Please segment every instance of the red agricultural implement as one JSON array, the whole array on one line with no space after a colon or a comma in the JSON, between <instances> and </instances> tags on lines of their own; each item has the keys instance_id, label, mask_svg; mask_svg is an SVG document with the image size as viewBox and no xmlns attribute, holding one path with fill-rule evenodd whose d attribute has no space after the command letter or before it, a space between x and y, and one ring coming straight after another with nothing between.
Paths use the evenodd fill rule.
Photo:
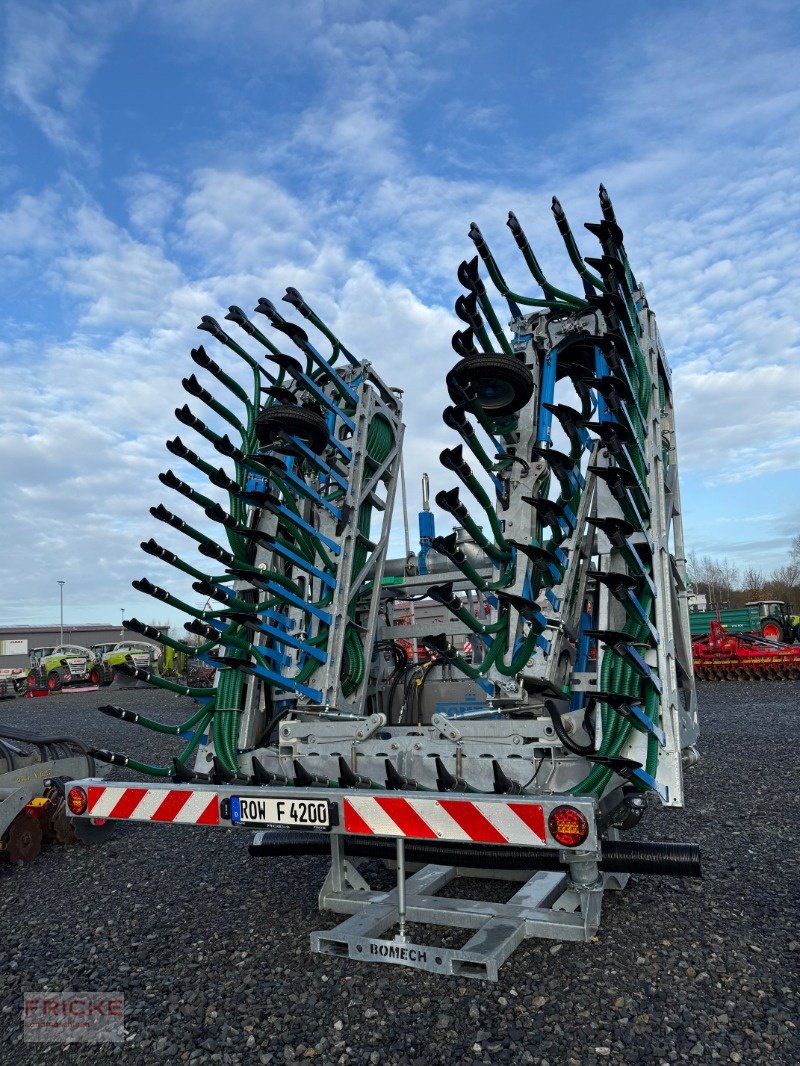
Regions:
<instances>
[{"instance_id":1,"label":"red agricultural implement","mask_svg":"<svg viewBox=\"0 0 800 1066\"><path fill-rule=\"evenodd\" d=\"M756 679L779 680L800 680L800 647L776 643L751 634L742 633L734 634L727 631L719 622L711 620L709 635L695 637L692 642L694 674L697 680L749 680Z\"/></svg>"}]
</instances>

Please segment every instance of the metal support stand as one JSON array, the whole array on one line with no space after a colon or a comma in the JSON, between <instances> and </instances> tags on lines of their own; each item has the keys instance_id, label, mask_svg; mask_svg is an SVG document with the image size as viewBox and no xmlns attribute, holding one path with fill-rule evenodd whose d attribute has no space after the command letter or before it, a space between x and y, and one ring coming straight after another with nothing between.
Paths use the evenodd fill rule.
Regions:
<instances>
[{"instance_id":1,"label":"metal support stand","mask_svg":"<svg viewBox=\"0 0 800 1066\"><path fill-rule=\"evenodd\" d=\"M560 872L534 872L478 869L429 864L421 867L406 881L405 840L397 840L397 886L389 892L373 890L344 856L342 838L332 836L332 866L320 894L320 909L351 916L330 930L311 933L312 951L360 960L408 966L442 974L496 981L500 966L525 939L533 937L562 940L588 941L598 928L604 888L622 888L628 875L599 874L596 862L579 860ZM521 881L520 888L507 903L437 897L437 893L458 878ZM461 949L415 943L407 937L406 922L476 930ZM397 926L398 932L390 939L390 931Z\"/></svg>"}]
</instances>

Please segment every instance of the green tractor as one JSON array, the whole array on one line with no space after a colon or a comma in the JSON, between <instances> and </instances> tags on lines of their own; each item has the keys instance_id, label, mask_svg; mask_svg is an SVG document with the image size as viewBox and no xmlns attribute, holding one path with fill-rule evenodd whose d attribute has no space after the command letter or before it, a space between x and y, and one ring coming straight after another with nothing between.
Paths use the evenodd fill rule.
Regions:
<instances>
[{"instance_id":1,"label":"green tractor","mask_svg":"<svg viewBox=\"0 0 800 1066\"><path fill-rule=\"evenodd\" d=\"M82 683L103 684L110 684L110 673L104 670L102 664L98 662L90 649L82 646L69 644L61 644L53 647L34 648L30 653L30 662L31 668L26 681L28 689L46 688L51 692L58 691L65 687Z\"/></svg>"},{"instance_id":2,"label":"green tractor","mask_svg":"<svg viewBox=\"0 0 800 1066\"><path fill-rule=\"evenodd\" d=\"M784 601L752 601L746 604L747 607L757 607L759 612L759 632L764 639L777 642L790 643L800 640L800 616L791 614Z\"/></svg>"}]
</instances>

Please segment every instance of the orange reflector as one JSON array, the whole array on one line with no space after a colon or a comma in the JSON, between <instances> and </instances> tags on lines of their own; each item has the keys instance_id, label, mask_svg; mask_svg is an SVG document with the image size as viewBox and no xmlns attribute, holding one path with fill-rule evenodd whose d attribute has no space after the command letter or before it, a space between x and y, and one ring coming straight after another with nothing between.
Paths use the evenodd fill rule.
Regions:
<instances>
[{"instance_id":1,"label":"orange reflector","mask_svg":"<svg viewBox=\"0 0 800 1066\"><path fill-rule=\"evenodd\" d=\"M67 804L71 813L77 815L82 815L86 811L88 804L87 794L83 788L76 786L69 790L67 797Z\"/></svg>"},{"instance_id":2,"label":"orange reflector","mask_svg":"<svg viewBox=\"0 0 800 1066\"><path fill-rule=\"evenodd\" d=\"M583 843L589 835L589 825L587 820L580 810L567 805L562 805L553 809L548 818L548 827L551 834L558 844L568 847L576 847Z\"/></svg>"}]
</instances>

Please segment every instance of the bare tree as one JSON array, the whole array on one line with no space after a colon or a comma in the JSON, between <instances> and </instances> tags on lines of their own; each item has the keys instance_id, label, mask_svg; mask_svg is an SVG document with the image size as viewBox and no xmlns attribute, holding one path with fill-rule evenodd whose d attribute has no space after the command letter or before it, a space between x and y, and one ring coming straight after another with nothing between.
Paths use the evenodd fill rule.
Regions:
<instances>
[{"instance_id":1,"label":"bare tree","mask_svg":"<svg viewBox=\"0 0 800 1066\"><path fill-rule=\"evenodd\" d=\"M790 546L789 568L791 569L791 582L792 586L800 586L800 532L793 537Z\"/></svg>"},{"instance_id":2,"label":"bare tree","mask_svg":"<svg viewBox=\"0 0 800 1066\"><path fill-rule=\"evenodd\" d=\"M693 550L688 556L688 571L694 590L706 593L711 610L717 607L723 608L729 605L734 591L738 587L739 577L737 568L725 558L719 561L707 555L700 557Z\"/></svg>"},{"instance_id":3,"label":"bare tree","mask_svg":"<svg viewBox=\"0 0 800 1066\"><path fill-rule=\"evenodd\" d=\"M752 600L757 600L764 599L765 579L762 571L751 567L746 569L742 577L741 590L745 598L745 602Z\"/></svg>"},{"instance_id":4,"label":"bare tree","mask_svg":"<svg viewBox=\"0 0 800 1066\"><path fill-rule=\"evenodd\" d=\"M766 598L780 600L790 604L797 600L800 592L798 588L798 568L791 562L775 569L766 584Z\"/></svg>"}]
</instances>

